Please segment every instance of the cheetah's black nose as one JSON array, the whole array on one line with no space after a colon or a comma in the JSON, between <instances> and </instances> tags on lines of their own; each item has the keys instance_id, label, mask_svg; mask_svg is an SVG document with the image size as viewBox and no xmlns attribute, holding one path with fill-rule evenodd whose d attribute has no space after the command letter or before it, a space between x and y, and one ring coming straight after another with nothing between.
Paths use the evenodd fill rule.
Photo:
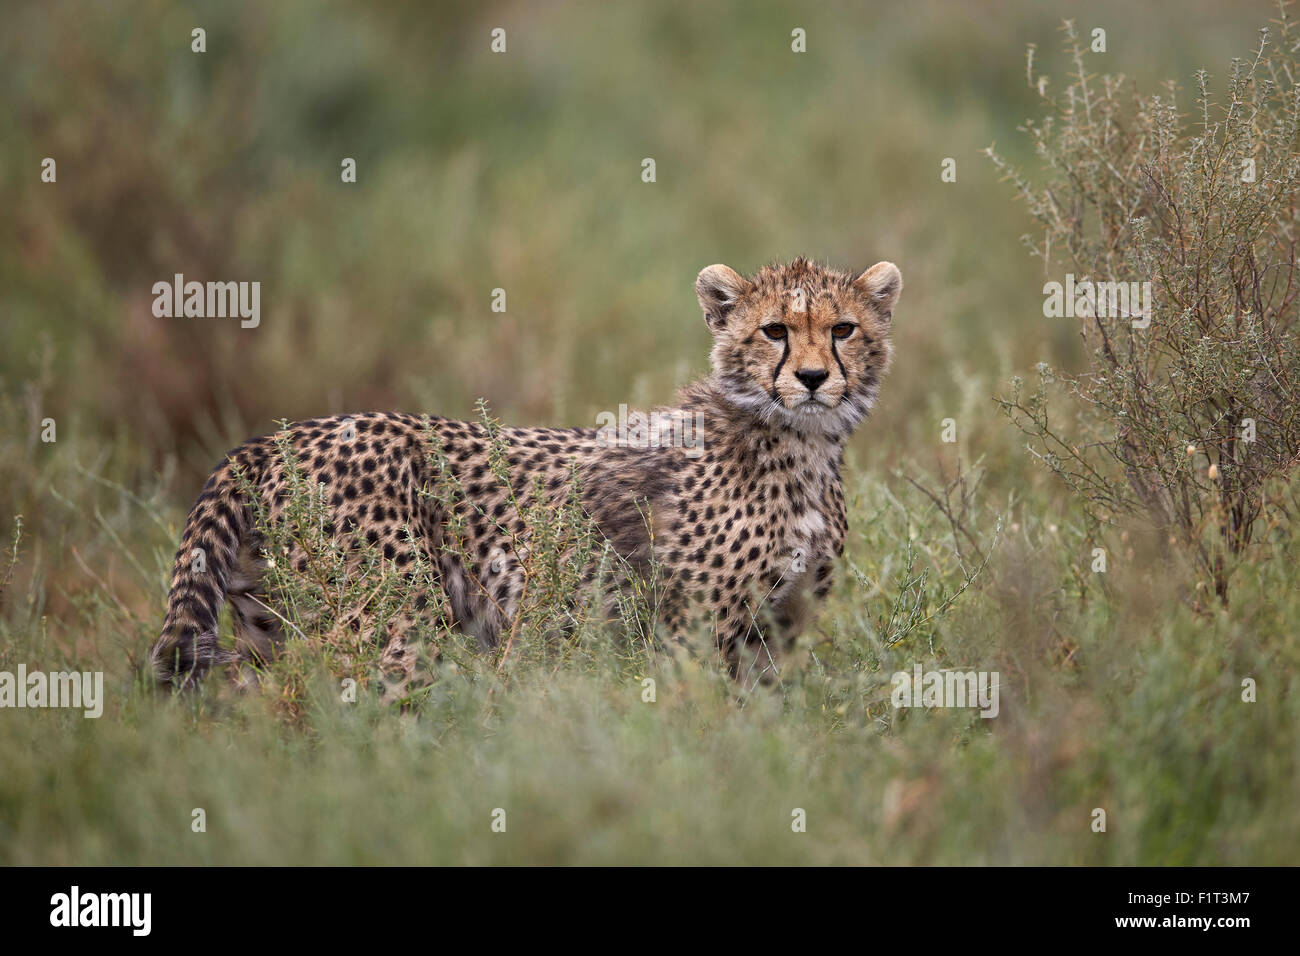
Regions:
<instances>
[{"instance_id":1,"label":"cheetah's black nose","mask_svg":"<svg viewBox=\"0 0 1300 956\"><path fill-rule=\"evenodd\" d=\"M815 392L820 385L829 377L829 373L825 370L815 369L802 369L795 372L795 377L808 388L809 392Z\"/></svg>"}]
</instances>

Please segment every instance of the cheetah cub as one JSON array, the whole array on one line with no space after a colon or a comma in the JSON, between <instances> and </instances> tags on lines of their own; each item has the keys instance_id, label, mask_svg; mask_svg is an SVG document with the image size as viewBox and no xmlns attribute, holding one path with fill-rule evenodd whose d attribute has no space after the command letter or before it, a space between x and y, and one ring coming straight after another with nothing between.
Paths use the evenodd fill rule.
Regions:
<instances>
[{"instance_id":1,"label":"cheetah cub","mask_svg":"<svg viewBox=\"0 0 1300 956\"><path fill-rule=\"evenodd\" d=\"M575 474L582 508L625 566L652 575L658 623L673 640L707 628L737 674L742 660L765 671L804 627L811 598L823 598L831 588L833 560L843 552L847 523L840 471L846 441L871 409L891 357L890 322L902 288L900 270L883 261L855 277L800 259L744 277L725 265L710 265L698 275L695 289L713 340L710 375L684 388L678 407L658 412L696 425L695 441L636 448L597 429L501 428L494 439L484 424L383 412L302 421L233 449L211 475L187 519L173 571L163 629L150 657L158 678L184 687L215 665L256 665L273 657L284 636L264 583L268 560L251 505L274 521L287 500L284 447L287 440L300 474L322 485L331 518L325 532L354 554L364 541L395 569L431 568L452 623L490 649L509 628L524 586L517 548L527 549L528 529L514 505L540 482L557 507L571 495ZM414 613L373 633L385 675L398 680L415 669L422 617ZM218 613L226 600L233 606L235 650L218 647ZM488 463L493 442L506 450L511 489ZM448 469L464 491L457 501L438 497ZM303 570L306 556L291 552L286 559Z\"/></svg>"}]
</instances>

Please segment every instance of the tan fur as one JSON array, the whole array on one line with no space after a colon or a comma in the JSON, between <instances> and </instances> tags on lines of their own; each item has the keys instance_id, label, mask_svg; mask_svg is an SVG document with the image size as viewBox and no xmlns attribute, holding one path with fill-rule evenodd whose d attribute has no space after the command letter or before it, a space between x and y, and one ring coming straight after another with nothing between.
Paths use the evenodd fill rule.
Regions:
<instances>
[{"instance_id":1,"label":"tan fur","mask_svg":"<svg viewBox=\"0 0 1300 956\"><path fill-rule=\"evenodd\" d=\"M761 672L805 624L810 602L830 590L832 560L842 552L847 528L840 473L845 442L871 409L890 358L889 329L902 282L896 266L881 262L855 278L799 259L787 266L768 266L747 280L724 265L702 270L695 288L714 339L711 376L686 388L674 413L702 423L703 453L677 445L650 448L611 444L594 429L504 428L511 484L520 501L539 477L557 505L567 494L571 462L579 469L584 510L636 573L657 565L658 608L668 633L678 638L701 625L711 629L737 671L745 648L758 651ZM363 540L379 549L398 572L409 568L417 549L437 570L455 624L493 646L517 609L523 579L514 545L527 546L527 527L487 465L488 438L483 425L393 413L372 413L296 422L288 428L293 448L308 476L326 485L335 532L341 540ZM190 514L175 566L163 632L152 654L161 679L187 684L214 664L268 658L283 638L259 581L263 563L248 504L237 495L234 467L250 477L274 518L283 506L284 474L274 441L269 435L237 447L214 472ZM398 676L412 671L420 616L414 613L382 635L384 668ZM429 493L448 477L435 475L430 443L437 444L467 500L446 502ZM218 608L230 598L241 645L233 656L217 649ZM447 541L451 516L463 518L464 541ZM189 557L197 546L209 556L205 568L196 572Z\"/></svg>"}]
</instances>

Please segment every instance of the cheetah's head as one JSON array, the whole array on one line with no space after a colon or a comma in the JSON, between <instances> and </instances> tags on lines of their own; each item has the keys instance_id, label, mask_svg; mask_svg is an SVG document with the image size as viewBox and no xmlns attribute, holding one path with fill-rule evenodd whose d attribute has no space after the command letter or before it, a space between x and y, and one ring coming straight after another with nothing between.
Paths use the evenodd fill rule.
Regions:
<instances>
[{"instance_id":1,"label":"cheetah's head","mask_svg":"<svg viewBox=\"0 0 1300 956\"><path fill-rule=\"evenodd\" d=\"M789 265L766 266L749 280L723 264L708 266L697 276L696 291L714 340L711 359L717 383L728 400L767 421L820 432L842 432L859 424L874 404L880 380L892 357L889 336L893 310L902 288L901 272L892 262L879 262L856 277L798 259Z\"/></svg>"}]
</instances>

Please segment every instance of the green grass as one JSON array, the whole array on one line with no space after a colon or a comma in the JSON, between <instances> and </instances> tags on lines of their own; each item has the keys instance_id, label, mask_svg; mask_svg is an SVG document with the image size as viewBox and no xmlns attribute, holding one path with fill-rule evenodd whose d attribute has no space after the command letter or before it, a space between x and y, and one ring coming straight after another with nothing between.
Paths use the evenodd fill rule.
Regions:
<instances>
[{"instance_id":1,"label":"green grass","mask_svg":"<svg viewBox=\"0 0 1300 956\"><path fill-rule=\"evenodd\" d=\"M60 2L14 12L0 44L0 191L13 226L0 235L0 520L24 516L18 559L0 596L0 667L103 669L110 700L98 721L59 711L0 711L0 863L1291 863L1299 847L1299 550L1286 520L1267 528L1233 573L1232 604L1222 610L1177 556L1169 563L1138 529L1107 540L1107 574L1091 572L1093 540L1071 498L1030 460L990 399L1041 359L1078 369L1083 354L1071 323L1042 318L1041 274L1018 243L1031 223L980 151L993 140L1012 162L1033 168L1014 127L1035 110L1023 80L1023 44L1037 43L1039 67L1061 71L1057 29L1063 15L1109 30L1106 68L1137 76L1146 90L1250 50L1270 5L1178 4L1177 14L1129 4L1016 4L995 18L962 4L914 3L898 8L667 4L459 6L431 17L422 5L160 4L128 14ZM904 271L895 368L847 460L850 540L835 590L777 685L744 691L705 658L668 659L596 629L562 652L528 639L508 662L459 654L417 708L401 714L369 696L345 704L328 654L301 644L278 666L272 692L241 696L211 681L199 699L167 700L140 686L137 668L161 623L168 572L186 509L221 452L279 419L379 407L472 417L479 396L507 423L591 425L600 410L661 401L706 365L708 339L691 288L697 270L719 260L743 270L803 253L850 268L890 258ZM149 287L173 274L263 281L261 328L152 319ZM1001 715L892 709L888 677L917 663L1001 672ZM935 489L960 461L981 479L965 519L989 563L960 591L980 561L906 474ZM188 53L189 29L208 24L207 58ZM488 30L507 27L511 53L487 53ZM58 185L35 181L44 155L59 158ZM359 159L357 187L337 181L341 156ZM788 53L794 25L808 29L809 54ZM639 182L642 157L658 159L658 183ZM958 183L939 182L944 156L958 158ZM957 445L938 441L946 417L958 420ZM507 288L509 312L489 311L496 286ZM57 420L57 442L40 442L43 418ZM807 833L791 832L793 809L807 811ZM1096 807L1107 810L1107 833L1089 829ZM1241 701L1244 677L1258 682L1257 702ZM193 809L206 810L207 832L191 832ZM507 832L491 831L493 809L506 810ZM656 702L642 702L643 678L656 679Z\"/></svg>"},{"instance_id":2,"label":"green grass","mask_svg":"<svg viewBox=\"0 0 1300 956\"><path fill-rule=\"evenodd\" d=\"M0 842L10 863L371 863L612 862L777 863L1287 863L1299 834L1291 803L1300 775L1294 671L1300 648L1292 623L1300 607L1297 545L1281 539L1276 554L1238 569L1238 610L1196 613L1166 586L1162 565L1116 555L1107 573L1112 592L1084 600L1067 582L1072 529L1037 522L1006 528L985 570L945 613L911 628L890 627L891 612L920 603L925 619L964 579L936 511L864 479L852 499L855 534L845 574L812 634L772 686L743 691L707 659L644 653L612 634L592 635L568 650L523 642L502 670L495 659L458 654L413 713L381 706L367 690L348 703L322 655L299 643L273 670L270 687L294 692L290 718L277 691L240 695L211 680L200 697L168 699L142 688L126 654L143 650L148 625L106 601L86 602L78 611L86 636L74 655L49 638L37 595L10 592L1 666L27 661L51 669L104 662L110 704L98 721L59 711L7 712L23 729L0 738ZM915 663L999 671L1001 713L987 722L966 711L898 711L889 706L889 674ZM153 573L161 581L166 566L162 527L140 535L158 538ZM909 546L930 574L921 586L907 568ZM1108 811L1107 833L1089 830L1094 807ZM1258 682L1258 702L1241 701L1242 677ZM807 811L807 833L790 830L794 808ZM128 504L132 525L147 525L148 508ZM194 808L207 812L206 833L189 829ZM490 829L495 809L506 810L507 833ZM656 680L654 702L642 700L645 677Z\"/></svg>"}]
</instances>

